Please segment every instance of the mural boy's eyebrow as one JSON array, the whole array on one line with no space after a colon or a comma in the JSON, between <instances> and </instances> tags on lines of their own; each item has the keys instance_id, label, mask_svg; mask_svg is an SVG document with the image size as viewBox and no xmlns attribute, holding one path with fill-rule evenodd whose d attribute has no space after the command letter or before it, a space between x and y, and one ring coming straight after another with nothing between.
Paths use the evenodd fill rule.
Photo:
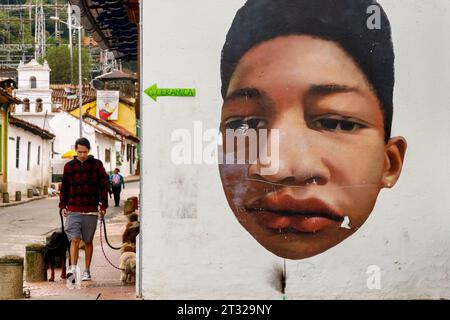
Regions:
<instances>
[{"instance_id":1,"label":"mural boy's eyebrow","mask_svg":"<svg viewBox=\"0 0 450 320\"><path fill-rule=\"evenodd\" d=\"M352 92L356 93L361 94L361 92L357 87L353 87L345 85L335 84L324 84L322 85L311 85L309 89L308 90L308 96L322 96L334 94L339 93L345 93Z\"/></svg>"},{"instance_id":2,"label":"mural boy's eyebrow","mask_svg":"<svg viewBox=\"0 0 450 320\"><path fill-rule=\"evenodd\" d=\"M262 94L258 89L254 88L241 88L234 91L227 96L224 100L224 102L228 102L239 99L255 99L259 98L263 95Z\"/></svg>"}]
</instances>

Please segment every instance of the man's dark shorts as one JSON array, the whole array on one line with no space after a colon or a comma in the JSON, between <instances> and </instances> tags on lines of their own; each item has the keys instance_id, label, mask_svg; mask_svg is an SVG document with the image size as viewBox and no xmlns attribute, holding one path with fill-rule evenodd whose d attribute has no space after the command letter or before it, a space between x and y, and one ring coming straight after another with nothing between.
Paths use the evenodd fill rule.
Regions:
<instances>
[{"instance_id":1,"label":"man's dark shorts","mask_svg":"<svg viewBox=\"0 0 450 320\"><path fill-rule=\"evenodd\" d=\"M81 239L87 244L92 243L94 235L96 230L98 217L97 215L89 214L81 214L77 212L68 212L65 225L65 231L70 241L74 239Z\"/></svg>"}]
</instances>

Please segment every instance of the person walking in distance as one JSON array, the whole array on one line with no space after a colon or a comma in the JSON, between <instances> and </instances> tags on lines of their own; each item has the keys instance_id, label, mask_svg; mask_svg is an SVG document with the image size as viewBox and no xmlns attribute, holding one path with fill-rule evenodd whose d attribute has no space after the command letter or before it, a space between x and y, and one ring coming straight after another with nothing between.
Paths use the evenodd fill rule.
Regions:
<instances>
[{"instance_id":1,"label":"person walking in distance","mask_svg":"<svg viewBox=\"0 0 450 320\"><path fill-rule=\"evenodd\" d=\"M112 192L114 196L115 206L115 207L119 207L120 201L120 194L123 186L125 189L125 185L123 176L119 173L121 171L117 168L116 168L109 178L110 183Z\"/></svg>"}]
</instances>

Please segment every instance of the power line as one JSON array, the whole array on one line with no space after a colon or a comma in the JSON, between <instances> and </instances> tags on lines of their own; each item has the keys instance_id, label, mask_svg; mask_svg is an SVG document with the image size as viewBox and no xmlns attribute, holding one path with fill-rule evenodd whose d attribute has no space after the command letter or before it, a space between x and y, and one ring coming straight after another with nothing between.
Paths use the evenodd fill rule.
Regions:
<instances>
[{"instance_id":1,"label":"power line","mask_svg":"<svg viewBox=\"0 0 450 320\"><path fill-rule=\"evenodd\" d=\"M45 38L46 38L45 16L43 8L42 0L41 0L40 5L36 5L35 10L35 59L38 59L45 56L46 42Z\"/></svg>"},{"instance_id":2,"label":"power line","mask_svg":"<svg viewBox=\"0 0 450 320\"><path fill-rule=\"evenodd\" d=\"M54 36L56 40L54 44L47 43L46 38L47 27L44 21L51 15L59 16L62 20L67 18L67 9L69 5L68 1L62 4L57 1L51 4L44 4L42 0L37 1L33 4L33 0L26 0L27 4L8 4L0 4L0 13L3 12L0 21L4 23L3 32L0 31L0 41L4 42L0 44L0 54L2 57L0 64L13 67L17 67L21 60L28 60L34 57L44 56L47 47L61 44L61 35L64 34L64 44L67 40L67 36L60 30L59 26L55 26L55 32L50 37ZM10 33L16 29L17 33ZM15 29L9 29L14 25Z\"/></svg>"},{"instance_id":3,"label":"power line","mask_svg":"<svg viewBox=\"0 0 450 320\"><path fill-rule=\"evenodd\" d=\"M12 11L29 10L31 6L32 9L36 7L36 5L32 4L24 4L22 5L0 5L0 11ZM54 7L65 9L63 8L67 8L67 4L63 5L65 4L42 4L42 6L46 8L47 7L56 8Z\"/></svg>"}]
</instances>

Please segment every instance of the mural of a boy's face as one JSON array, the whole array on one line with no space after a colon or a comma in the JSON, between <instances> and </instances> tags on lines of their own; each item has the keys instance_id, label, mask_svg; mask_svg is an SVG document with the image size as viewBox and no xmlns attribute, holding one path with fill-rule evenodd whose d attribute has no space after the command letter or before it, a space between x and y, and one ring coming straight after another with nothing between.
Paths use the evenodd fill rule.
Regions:
<instances>
[{"instance_id":1,"label":"mural of a boy's face","mask_svg":"<svg viewBox=\"0 0 450 320\"><path fill-rule=\"evenodd\" d=\"M218 167L228 202L241 225L266 249L283 258L300 259L317 255L336 245L359 229L373 210L379 191L383 188L392 188L399 178L406 149L406 142L402 137L392 138L386 143L382 108L376 94L362 71L350 56L335 42L304 35L289 35L275 38L258 44L243 55L231 77L222 109L221 131L225 140L227 129L267 129L269 135L267 148L270 155L275 147L269 138L274 129L278 130L279 159L270 159L278 162L278 170L273 174L267 174L260 160L245 164L230 164L229 158L236 159L237 148L224 150L226 161Z\"/></svg>"}]
</instances>

